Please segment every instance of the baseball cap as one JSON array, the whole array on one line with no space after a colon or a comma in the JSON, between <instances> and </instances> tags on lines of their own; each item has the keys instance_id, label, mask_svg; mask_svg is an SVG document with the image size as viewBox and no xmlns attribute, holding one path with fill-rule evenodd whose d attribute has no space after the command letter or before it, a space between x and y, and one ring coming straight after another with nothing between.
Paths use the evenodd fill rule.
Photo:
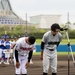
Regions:
<instances>
[{"instance_id":1,"label":"baseball cap","mask_svg":"<svg viewBox=\"0 0 75 75\"><path fill-rule=\"evenodd\" d=\"M6 38L9 38L9 36L6 36Z\"/></svg>"},{"instance_id":2,"label":"baseball cap","mask_svg":"<svg viewBox=\"0 0 75 75\"><path fill-rule=\"evenodd\" d=\"M6 38L3 36L1 36L1 38Z\"/></svg>"}]
</instances>

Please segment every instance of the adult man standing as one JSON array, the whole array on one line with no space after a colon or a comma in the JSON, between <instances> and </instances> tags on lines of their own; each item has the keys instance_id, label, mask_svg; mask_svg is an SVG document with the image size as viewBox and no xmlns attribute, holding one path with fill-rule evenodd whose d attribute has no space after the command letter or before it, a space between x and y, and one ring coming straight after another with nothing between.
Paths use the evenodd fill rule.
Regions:
<instances>
[{"instance_id":1,"label":"adult man standing","mask_svg":"<svg viewBox=\"0 0 75 75\"><path fill-rule=\"evenodd\" d=\"M60 24L54 23L51 27L51 31L46 32L43 36L41 44L41 54L40 58L43 59L43 75L48 75L49 64L50 64L52 72L52 75L57 75L57 53L56 48L59 44L62 39L62 34L61 36L60 29L61 29L59 25Z\"/></svg>"},{"instance_id":2,"label":"adult man standing","mask_svg":"<svg viewBox=\"0 0 75 75\"><path fill-rule=\"evenodd\" d=\"M21 75L19 74L26 75L27 75L27 68L29 63L32 56L33 50L36 48L34 43L35 43L36 40L35 37L31 36L29 37L23 37L17 40L15 47L15 53L14 57L15 71L15 75Z\"/></svg>"}]
</instances>

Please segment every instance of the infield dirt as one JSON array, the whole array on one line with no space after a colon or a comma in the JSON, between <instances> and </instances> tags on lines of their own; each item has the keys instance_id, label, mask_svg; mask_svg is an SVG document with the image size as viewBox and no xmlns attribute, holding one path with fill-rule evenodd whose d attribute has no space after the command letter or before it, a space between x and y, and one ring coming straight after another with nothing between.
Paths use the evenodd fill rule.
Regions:
<instances>
[{"instance_id":1,"label":"infield dirt","mask_svg":"<svg viewBox=\"0 0 75 75\"><path fill-rule=\"evenodd\" d=\"M30 64L28 68L28 74L26 75L42 75L42 61L40 60L40 56L38 55L34 55L33 58L33 64ZM58 69L57 67L58 70L57 75L68 75L68 58L67 56L60 56L62 55L58 56ZM15 75L14 63L13 65L13 63L9 65L7 65L1 64L0 67L0 75ZM75 67L73 63L72 58L70 58L70 63L69 68L70 66L70 73L69 71L70 74L69 75L75 75ZM51 69L49 69L49 74L47 75L51 75Z\"/></svg>"}]
</instances>

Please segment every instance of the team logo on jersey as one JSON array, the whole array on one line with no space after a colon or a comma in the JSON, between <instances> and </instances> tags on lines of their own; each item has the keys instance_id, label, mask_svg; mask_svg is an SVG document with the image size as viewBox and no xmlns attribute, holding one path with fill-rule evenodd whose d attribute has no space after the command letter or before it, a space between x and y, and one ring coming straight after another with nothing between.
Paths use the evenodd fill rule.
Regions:
<instances>
[{"instance_id":1,"label":"team logo on jersey","mask_svg":"<svg viewBox=\"0 0 75 75\"><path fill-rule=\"evenodd\" d=\"M31 48L25 48L27 47L23 48L25 47L20 47L20 49L29 51L33 49Z\"/></svg>"}]
</instances>

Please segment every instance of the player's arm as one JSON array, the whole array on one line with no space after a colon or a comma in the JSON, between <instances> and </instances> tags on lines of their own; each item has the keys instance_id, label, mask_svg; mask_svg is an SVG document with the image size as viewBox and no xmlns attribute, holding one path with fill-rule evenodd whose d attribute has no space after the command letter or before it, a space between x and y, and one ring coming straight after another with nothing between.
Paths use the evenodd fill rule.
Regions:
<instances>
[{"instance_id":1,"label":"player's arm","mask_svg":"<svg viewBox=\"0 0 75 75\"><path fill-rule=\"evenodd\" d=\"M15 56L16 62L19 62L18 57L18 52L19 51L15 50Z\"/></svg>"},{"instance_id":2,"label":"player's arm","mask_svg":"<svg viewBox=\"0 0 75 75\"><path fill-rule=\"evenodd\" d=\"M60 42L57 42L57 48L59 46Z\"/></svg>"},{"instance_id":3,"label":"player's arm","mask_svg":"<svg viewBox=\"0 0 75 75\"><path fill-rule=\"evenodd\" d=\"M43 52L45 43L43 42L41 42L41 56L40 58L42 61L43 57Z\"/></svg>"},{"instance_id":4,"label":"player's arm","mask_svg":"<svg viewBox=\"0 0 75 75\"><path fill-rule=\"evenodd\" d=\"M30 62L30 60L32 57L33 51L30 51L28 57L28 62Z\"/></svg>"},{"instance_id":5,"label":"player's arm","mask_svg":"<svg viewBox=\"0 0 75 75\"><path fill-rule=\"evenodd\" d=\"M30 62L30 60L32 57L33 51L30 51L28 57L28 61L25 66L27 67L25 68L27 68Z\"/></svg>"},{"instance_id":6,"label":"player's arm","mask_svg":"<svg viewBox=\"0 0 75 75\"><path fill-rule=\"evenodd\" d=\"M45 33L44 35L41 42L41 54L40 58L42 61L43 57L44 46L47 40L47 35Z\"/></svg>"},{"instance_id":7,"label":"player's arm","mask_svg":"<svg viewBox=\"0 0 75 75\"><path fill-rule=\"evenodd\" d=\"M15 56L16 62L16 66L18 69L20 65L18 57L18 52L19 51L15 50Z\"/></svg>"},{"instance_id":8,"label":"player's arm","mask_svg":"<svg viewBox=\"0 0 75 75\"><path fill-rule=\"evenodd\" d=\"M20 48L20 44L21 43L17 42L15 48L15 56L16 62L16 66L18 69L20 65L18 55L18 51Z\"/></svg>"}]
</instances>

